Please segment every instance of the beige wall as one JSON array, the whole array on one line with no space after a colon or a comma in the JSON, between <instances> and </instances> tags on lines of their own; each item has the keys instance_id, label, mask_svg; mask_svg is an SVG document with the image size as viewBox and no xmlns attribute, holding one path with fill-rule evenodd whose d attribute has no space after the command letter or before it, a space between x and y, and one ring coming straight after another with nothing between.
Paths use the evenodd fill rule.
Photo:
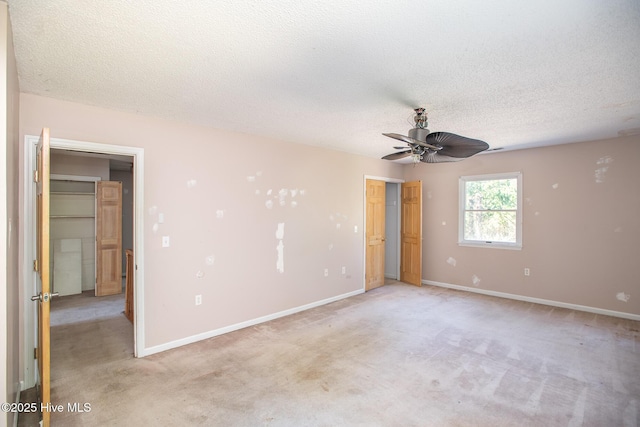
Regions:
<instances>
[{"instance_id":1,"label":"beige wall","mask_svg":"<svg viewBox=\"0 0 640 427\"><path fill-rule=\"evenodd\" d=\"M18 182L19 178L18 157L18 128L19 94L18 82L10 24L6 4L0 2L0 68L2 87L0 94L0 103L1 107L0 118L1 126L0 139L0 224L7 225L0 232L0 272L3 272L0 281L0 323L0 377L5 379L0 391L0 402L14 402L19 389L20 367L21 306L22 301L19 283L19 215ZM0 426L13 424L13 413L0 413Z\"/></svg>"},{"instance_id":2,"label":"beige wall","mask_svg":"<svg viewBox=\"0 0 640 427\"><path fill-rule=\"evenodd\" d=\"M424 212L423 220L424 232L423 279L431 281L597 308L640 315L640 281L637 270L640 253L640 192L637 187L640 182L640 136L609 140L540 148L483 154L456 163L426 164L405 167L407 180L423 180ZM459 176L510 172L520 171L523 175L523 247L521 251L458 246L458 180ZM523 271L525 267L531 268L531 275L525 278ZM457 262L448 262L450 257Z\"/></svg>"},{"instance_id":3,"label":"beige wall","mask_svg":"<svg viewBox=\"0 0 640 427\"><path fill-rule=\"evenodd\" d=\"M51 174L70 175L99 177L104 181L110 180L109 160L105 158L101 158L78 156L65 154L64 151L57 151L52 151L50 159L51 166Z\"/></svg>"},{"instance_id":4,"label":"beige wall","mask_svg":"<svg viewBox=\"0 0 640 427\"><path fill-rule=\"evenodd\" d=\"M38 135L42 127L50 127L52 137L145 148L144 242L145 246L145 331L147 348L363 289L363 175L402 178L402 167L396 164L313 147L281 142L259 137L133 115L30 95L21 94L21 134ZM278 226L281 222L284 226L283 245L284 272L278 272ZM161 248L162 235L171 237L171 248ZM195 307L195 295L202 295L203 305ZM341 275L341 267L346 267L347 274ZM158 223L161 212L165 223Z\"/></svg>"}]
</instances>

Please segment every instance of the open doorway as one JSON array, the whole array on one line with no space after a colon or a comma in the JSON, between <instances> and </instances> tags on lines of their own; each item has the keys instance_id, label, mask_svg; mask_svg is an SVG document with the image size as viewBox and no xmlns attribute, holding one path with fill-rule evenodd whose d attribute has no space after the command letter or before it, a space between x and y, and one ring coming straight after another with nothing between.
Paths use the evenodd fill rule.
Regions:
<instances>
[{"instance_id":1,"label":"open doorway","mask_svg":"<svg viewBox=\"0 0 640 427\"><path fill-rule=\"evenodd\" d=\"M422 181L406 182L396 179L365 176L364 182L365 190L365 229L364 238L365 260L364 289L367 291L384 285L386 279L397 280L420 287L422 285Z\"/></svg>"},{"instance_id":2,"label":"open doorway","mask_svg":"<svg viewBox=\"0 0 640 427\"><path fill-rule=\"evenodd\" d=\"M109 177L113 171L115 176L127 169L129 191L123 191L130 202L123 200L123 204L129 206L123 210L123 223L128 224L124 228L128 229L128 236L123 238L130 240L132 249L135 254L135 262L132 271L132 298L135 303L133 321L133 325L128 321L133 352L135 357L144 357L144 264L143 241L143 195L144 185L143 178L144 152L142 148L111 145L51 138L51 149L55 152L73 153L78 164L90 162L97 158L106 160ZM35 248L34 195L32 179L35 162L35 148L38 138L34 136L25 136L24 197L24 293L24 388L30 388L35 384L36 372L34 360L36 312L30 298L33 293L35 281L31 263L34 258ZM128 214L124 213L129 207ZM76 169L75 174L80 174Z\"/></svg>"},{"instance_id":3,"label":"open doorway","mask_svg":"<svg viewBox=\"0 0 640 427\"><path fill-rule=\"evenodd\" d=\"M110 316L120 316L131 302L126 283L127 265L126 252L133 253L133 158L129 156L120 156L52 149L50 153L50 265L50 282L53 290L58 296L51 301L51 316L52 338L54 328L63 328L70 324L87 323ZM133 355L133 339L131 339L129 352ZM110 204L104 203L105 197L109 197ZM127 316L132 323L133 317Z\"/></svg>"},{"instance_id":4,"label":"open doorway","mask_svg":"<svg viewBox=\"0 0 640 427\"><path fill-rule=\"evenodd\" d=\"M387 279L400 280L400 237L401 195L400 188L401 184L396 182L385 182L385 237L386 235L385 245L384 277Z\"/></svg>"}]
</instances>

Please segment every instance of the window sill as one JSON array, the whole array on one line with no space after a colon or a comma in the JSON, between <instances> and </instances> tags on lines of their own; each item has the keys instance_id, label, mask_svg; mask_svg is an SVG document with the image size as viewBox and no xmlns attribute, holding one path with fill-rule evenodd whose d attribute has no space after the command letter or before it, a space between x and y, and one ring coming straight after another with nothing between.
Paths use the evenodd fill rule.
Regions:
<instances>
[{"instance_id":1,"label":"window sill","mask_svg":"<svg viewBox=\"0 0 640 427\"><path fill-rule=\"evenodd\" d=\"M517 243L493 242L469 241L465 241L461 242L457 242L459 246L469 247L490 248L497 249L518 250L522 250L522 245Z\"/></svg>"}]
</instances>

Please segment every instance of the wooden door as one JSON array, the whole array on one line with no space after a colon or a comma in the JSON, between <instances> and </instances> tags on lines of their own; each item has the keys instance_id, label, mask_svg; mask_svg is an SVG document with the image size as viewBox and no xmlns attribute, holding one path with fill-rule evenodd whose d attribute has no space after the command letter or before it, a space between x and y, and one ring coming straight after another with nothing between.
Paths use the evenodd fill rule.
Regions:
<instances>
[{"instance_id":1,"label":"wooden door","mask_svg":"<svg viewBox=\"0 0 640 427\"><path fill-rule=\"evenodd\" d=\"M385 243L385 192L386 184L384 181L372 180L366 180L366 245L365 290L370 290L383 285L384 281Z\"/></svg>"},{"instance_id":2,"label":"wooden door","mask_svg":"<svg viewBox=\"0 0 640 427\"><path fill-rule=\"evenodd\" d=\"M401 274L400 281L421 287L422 263L422 185L421 181L402 183L401 190L402 195L401 198L402 211L401 220Z\"/></svg>"},{"instance_id":3,"label":"wooden door","mask_svg":"<svg viewBox=\"0 0 640 427\"><path fill-rule=\"evenodd\" d=\"M42 407L46 408L50 401L50 291L50 267L49 263L50 249L49 237L50 229L49 225L50 193L49 187L50 167L50 152L49 129L45 128L42 132L36 148L36 170L34 174L34 179L36 183L36 228L37 232L36 241L36 259L34 263L34 268L36 272L36 290L37 294L31 299L38 302L38 315L37 330L38 342L36 352L38 364L38 371L37 386ZM50 426L50 413L44 409L42 413L42 426Z\"/></svg>"},{"instance_id":4,"label":"wooden door","mask_svg":"<svg viewBox=\"0 0 640 427\"><path fill-rule=\"evenodd\" d=\"M95 296L101 296L117 294L122 292L122 183L113 181L98 181L96 191L96 279Z\"/></svg>"}]
</instances>

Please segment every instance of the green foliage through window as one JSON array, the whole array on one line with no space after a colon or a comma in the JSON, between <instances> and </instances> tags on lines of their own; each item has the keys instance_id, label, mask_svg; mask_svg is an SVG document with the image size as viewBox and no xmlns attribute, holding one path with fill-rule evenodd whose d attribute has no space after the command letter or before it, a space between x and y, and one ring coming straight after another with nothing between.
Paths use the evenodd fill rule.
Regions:
<instances>
[{"instance_id":1,"label":"green foliage through window","mask_svg":"<svg viewBox=\"0 0 640 427\"><path fill-rule=\"evenodd\" d=\"M471 179L474 177L462 178L464 185L460 187L464 194L462 220L462 241L475 241L487 243L501 242L511 244L519 243L518 234L518 192L519 186L518 175L508 173L509 177L492 179Z\"/></svg>"}]
</instances>

